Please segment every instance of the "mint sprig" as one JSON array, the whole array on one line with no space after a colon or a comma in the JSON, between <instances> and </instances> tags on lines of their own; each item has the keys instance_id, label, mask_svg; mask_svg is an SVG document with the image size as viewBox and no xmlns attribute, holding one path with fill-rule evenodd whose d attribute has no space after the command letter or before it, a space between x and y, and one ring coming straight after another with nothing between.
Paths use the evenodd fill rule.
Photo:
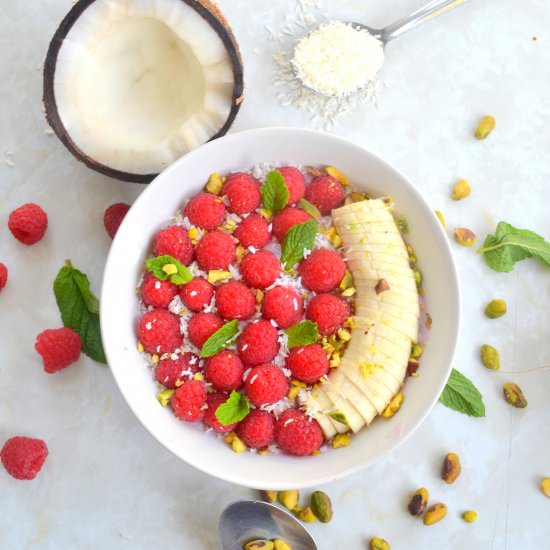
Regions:
<instances>
[{"instance_id":1,"label":"mint sprig","mask_svg":"<svg viewBox=\"0 0 550 550\"><path fill-rule=\"evenodd\" d=\"M481 393L469 379L455 369L452 369L448 382L441 395L439 400L445 406L451 409L473 417L485 417L485 407Z\"/></svg>"},{"instance_id":2,"label":"mint sprig","mask_svg":"<svg viewBox=\"0 0 550 550\"><path fill-rule=\"evenodd\" d=\"M292 269L296 263L300 261L304 256L305 252L313 249L315 241L315 237L317 232L317 224L313 219L309 221L299 224L293 226L286 234L283 241L281 257L281 262L286 270Z\"/></svg>"},{"instance_id":3,"label":"mint sprig","mask_svg":"<svg viewBox=\"0 0 550 550\"><path fill-rule=\"evenodd\" d=\"M289 198L289 191L282 174L277 169L268 173L263 184L260 189L263 205L265 209L275 215L283 209L284 209L288 202Z\"/></svg>"},{"instance_id":4,"label":"mint sprig","mask_svg":"<svg viewBox=\"0 0 550 550\"><path fill-rule=\"evenodd\" d=\"M250 413L250 403L247 397L236 391L232 391L228 399L218 407L215 413L216 418L221 425L227 426L242 420Z\"/></svg>"},{"instance_id":5,"label":"mint sprig","mask_svg":"<svg viewBox=\"0 0 550 550\"><path fill-rule=\"evenodd\" d=\"M146 269L154 275L159 280L168 280L176 285L182 285L190 281L193 277L191 271L178 260L170 255L163 255L148 259L145 261ZM164 267L172 265L177 271L174 273L170 273L170 270L165 271Z\"/></svg>"},{"instance_id":6,"label":"mint sprig","mask_svg":"<svg viewBox=\"0 0 550 550\"><path fill-rule=\"evenodd\" d=\"M209 337L203 345L201 349L201 357L211 357L215 355L220 351L226 347L232 342L239 331L238 322L237 320L233 320L226 323Z\"/></svg>"},{"instance_id":7,"label":"mint sprig","mask_svg":"<svg viewBox=\"0 0 550 550\"><path fill-rule=\"evenodd\" d=\"M319 336L317 324L309 320L306 320L292 326L285 330L288 337L288 345L289 349L307 345L316 342Z\"/></svg>"},{"instance_id":8,"label":"mint sprig","mask_svg":"<svg viewBox=\"0 0 550 550\"><path fill-rule=\"evenodd\" d=\"M99 301L91 292L89 279L85 274L73 267L71 261L67 260L66 264L58 273L54 282L53 289L64 326L69 328L78 333L81 339L83 352L97 362L107 363L101 339L99 313Z\"/></svg>"}]
</instances>

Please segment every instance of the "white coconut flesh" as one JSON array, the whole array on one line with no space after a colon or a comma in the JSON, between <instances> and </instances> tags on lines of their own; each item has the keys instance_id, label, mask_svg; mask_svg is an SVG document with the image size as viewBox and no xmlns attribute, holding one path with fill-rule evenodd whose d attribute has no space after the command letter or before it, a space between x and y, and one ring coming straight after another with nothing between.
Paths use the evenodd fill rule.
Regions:
<instances>
[{"instance_id":1,"label":"white coconut flesh","mask_svg":"<svg viewBox=\"0 0 550 550\"><path fill-rule=\"evenodd\" d=\"M84 154L102 164L120 171L141 174L157 173L180 156L206 142L215 135L226 122L232 106L234 76L229 55L219 35L202 16L181 0L96 0L82 13L65 38L58 55L54 87L59 116L71 138Z\"/></svg>"}]
</instances>

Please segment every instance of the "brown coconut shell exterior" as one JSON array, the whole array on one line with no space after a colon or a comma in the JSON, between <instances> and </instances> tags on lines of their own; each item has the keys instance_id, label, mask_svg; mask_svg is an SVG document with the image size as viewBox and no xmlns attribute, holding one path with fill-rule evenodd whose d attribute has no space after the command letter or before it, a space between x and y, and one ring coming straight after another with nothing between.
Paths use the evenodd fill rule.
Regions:
<instances>
[{"instance_id":1,"label":"brown coconut shell exterior","mask_svg":"<svg viewBox=\"0 0 550 550\"><path fill-rule=\"evenodd\" d=\"M62 122L55 97L54 86L56 67L59 52L68 33L83 13L96 0L79 0L72 8L61 22L50 43L45 61L43 75L43 101L47 120L50 126L57 136L69 151L80 161L90 168L107 176L120 180L138 183L149 183L159 174L139 174L117 170L108 166L89 156L76 145ZM244 79L243 64L238 44L227 20L216 4L209 0L174 0L183 2L199 13L210 25L222 41L228 53L233 70L234 80L231 109L229 115L224 124L219 130L209 141L225 135L234 121L239 111L244 98Z\"/></svg>"}]
</instances>

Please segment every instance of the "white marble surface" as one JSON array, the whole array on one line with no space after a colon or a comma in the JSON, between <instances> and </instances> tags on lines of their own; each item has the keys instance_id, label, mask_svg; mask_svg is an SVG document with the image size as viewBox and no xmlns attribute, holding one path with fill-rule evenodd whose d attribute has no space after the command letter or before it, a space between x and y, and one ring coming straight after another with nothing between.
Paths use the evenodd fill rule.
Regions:
<instances>
[{"instance_id":1,"label":"white marble surface","mask_svg":"<svg viewBox=\"0 0 550 550\"><path fill-rule=\"evenodd\" d=\"M114 181L91 172L74 160L54 137L48 137L41 109L41 65L49 39L71 3L67 0L0 1L0 259L10 267L10 283L0 296L0 442L17 433L45 438L51 454L40 476L33 482L18 482L0 471L0 549L177 548L218 549L216 521L225 504L253 493L209 478L180 462L163 449L137 423L117 391L109 370L83 358L77 366L55 376L44 375L32 346L37 332L60 323L50 285L66 257L88 273L97 292L109 242L101 223L104 207L116 201L133 201L141 187ZM330 526L311 526L322 548L363 549L372 535L387 537L393 548L480 549L550 548L550 503L537 489L541 476L550 476L550 372L530 370L550 364L550 278L548 270L529 260L510 274L496 274L468 249L456 249L464 290L464 325L455 366L470 376L484 393L487 409L486 419L470 419L437 405L418 433L388 459L360 475L324 488L333 498L336 514ZM550 103L547 96L550 77L550 6L546 0L476 0L390 45L384 75L387 85L377 110L372 108L340 121L331 131L361 143L394 164L412 179L432 204L446 213L451 226L464 224L484 236L500 218L550 237L550 219L547 198L550 176ZM234 130L271 125L310 126L309 117L291 108L278 108L270 81L274 44L265 36L264 23L280 29L295 0L221 0L242 46L247 72L247 98ZM423 4L423 0L323 1L332 16L383 24ZM5 225L9 211L30 199L43 205L50 215L50 228L44 241L31 248L21 246L9 235ZM404 512L408 492L424 484L434 497L449 504L449 518L434 527L424 527ZM477 347L487 341L501 348L504 371L519 371L523 374L488 373L477 363ZM451 449L461 454L465 472L455 485L447 488L438 477L442 456ZM519 382L530 401L527 410L517 410L503 403L499 387L510 379ZM488 110L496 116L499 128L487 142L478 143L470 137L477 118ZM509 315L497 321L487 321L480 312L485 301L500 295L509 302ZM449 185L460 175L471 179L474 195L460 205L449 201ZM459 514L470 507L480 512L476 525L463 524ZM12 151L13 169L3 162L7 151Z\"/></svg>"}]
</instances>

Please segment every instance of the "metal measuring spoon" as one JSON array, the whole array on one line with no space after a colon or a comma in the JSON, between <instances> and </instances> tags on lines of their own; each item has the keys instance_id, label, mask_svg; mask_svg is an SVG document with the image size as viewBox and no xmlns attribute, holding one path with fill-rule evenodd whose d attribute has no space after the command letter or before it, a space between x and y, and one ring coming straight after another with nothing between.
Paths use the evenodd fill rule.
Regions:
<instances>
[{"instance_id":1,"label":"metal measuring spoon","mask_svg":"<svg viewBox=\"0 0 550 550\"><path fill-rule=\"evenodd\" d=\"M259 501L238 501L228 506L221 515L219 522L219 531L223 550L242 550L245 543L257 539L282 539L290 545L293 550L317 550L317 544L300 522L290 514L274 505Z\"/></svg>"}]
</instances>

